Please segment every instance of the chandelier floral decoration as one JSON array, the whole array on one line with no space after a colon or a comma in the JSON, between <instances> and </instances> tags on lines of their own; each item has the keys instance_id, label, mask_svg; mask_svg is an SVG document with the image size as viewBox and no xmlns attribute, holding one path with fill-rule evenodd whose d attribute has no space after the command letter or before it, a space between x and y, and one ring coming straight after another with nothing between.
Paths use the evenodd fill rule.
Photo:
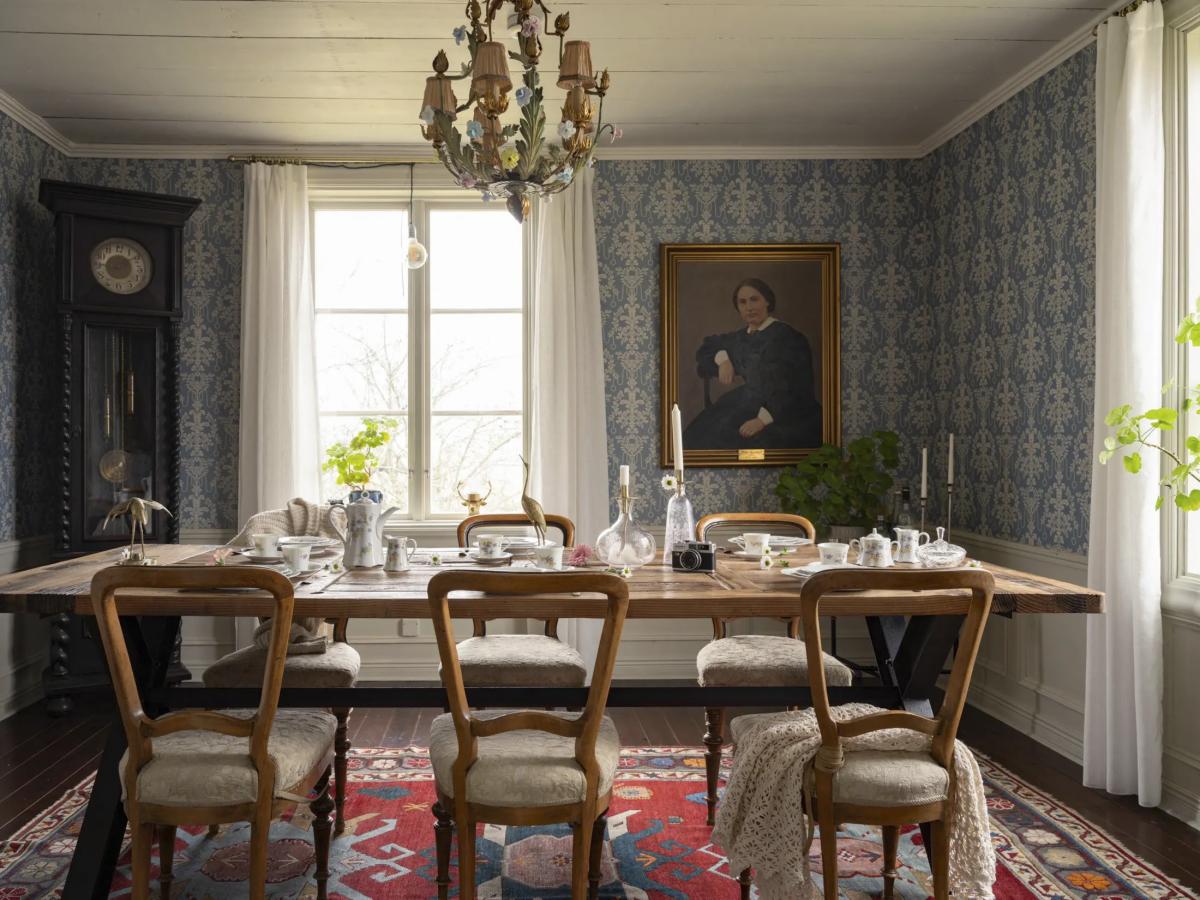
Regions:
<instances>
[{"instance_id":1,"label":"chandelier floral decoration","mask_svg":"<svg viewBox=\"0 0 1200 900\"><path fill-rule=\"evenodd\" d=\"M468 0L465 12L469 21L452 32L457 44L467 43L470 59L457 75L448 75L449 64L445 51L439 51L433 62L434 75L427 78L421 112L422 132L461 187L480 190L485 200L505 199L507 208L519 222L529 215L532 196L548 196L566 189L583 167L593 163L596 140L608 131L614 141L621 133L610 124L602 124L603 101L610 84L607 68L597 77L593 71L589 42L564 39L570 24L568 12L555 17L553 29L543 27L551 12L541 0L487 0L486 13L478 0ZM558 38L558 86L567 92L556 136L547 139L543 90L539 74L543 35ZM508 66L511 58L523 67L522 84L512 93L520 110L519 122L504 125L500 119L508 108L513 85ZM514 9L507 17L507 25L515 31L516 51L493 39L493 26L498 15L509 2ZM453 90L453 82L470 78L469 99L460 106ZM465 130L466 140L454 124L458 114L474 108ZM543 17L534 14L535 2Z\"/></svg>"}]
</instances>

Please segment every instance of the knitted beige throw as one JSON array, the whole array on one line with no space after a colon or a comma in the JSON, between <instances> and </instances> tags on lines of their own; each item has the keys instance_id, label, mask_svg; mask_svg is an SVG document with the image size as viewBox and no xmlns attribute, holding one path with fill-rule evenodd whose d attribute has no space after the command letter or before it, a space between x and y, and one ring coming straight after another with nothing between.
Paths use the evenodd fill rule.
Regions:
<instances>
[{"instance_id":1,"label":"knitted beige throw","mask_svg":"<svg viewBox=\"0 0 1200 900\"><path fill-rule=\"evenodd\" d=\"M806 779L821 742L816 716L812 708L765 717L740 739L728 785L720 803L712 839L726 851L732 873L754 868L754 881L763 900L789 900L822 897L811 877L808 854L815 826L803 813ZM948 824L950 832L950 889L957 898L993 898L995 859L981 774L972 752L960 742L956 742L954 758L956 782ZM930 736L903 729L889 729L843 740L844 753L865 750L929 751L931 744ZM885 711L871 705L856 703L833 707L833 717L840 721Z\"/></svg>"},{"instance_id":2,"label":"knitted beige throw","mask_svg":"<svg viewBox=\"0 0 1200 900\"><path fill-rule=\"evenodd\" d=\"M252 534L275 534L287 536L318 536L341 540L341 536L332 523L332 507L317 505L301 498L293 498L284 509L264 511L251 516L243 529L227 546L241 549L250 545ZM317 617L293 619L288 648L288 655L323 653L327 650L328 639L322 619ZM260 618L253 640L256 646L266 649L270 635L270 618ZM343 511L342 529L345 524Z\"/></svg>"}]
</instances>

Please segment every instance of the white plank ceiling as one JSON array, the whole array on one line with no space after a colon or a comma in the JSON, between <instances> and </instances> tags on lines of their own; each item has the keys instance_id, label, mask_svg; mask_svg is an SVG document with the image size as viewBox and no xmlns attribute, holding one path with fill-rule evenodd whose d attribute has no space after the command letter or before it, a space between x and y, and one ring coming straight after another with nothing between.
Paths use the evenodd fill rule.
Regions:
<instances>
[{"instance_id":1,"label":"white plank ceiling","mask_svg":"<svg viewBox=\"0 0 1200 900\"><path fill-rule=\"evenodd\" d=\"M1107 0L591 0L551 5L552 11L571 10L571 36L591 40L594 60L613 74L605 118L623 126L625 147L908 148L919 146L1064 40L1095 23L1112 4ZM454 68L465 55L449 34L463 19L464 2L361 0L0 0L0 88L77 144L270 147L420 145L417 117L424 79L437 49L446 48Z\"/></svg>"}]
</instances>

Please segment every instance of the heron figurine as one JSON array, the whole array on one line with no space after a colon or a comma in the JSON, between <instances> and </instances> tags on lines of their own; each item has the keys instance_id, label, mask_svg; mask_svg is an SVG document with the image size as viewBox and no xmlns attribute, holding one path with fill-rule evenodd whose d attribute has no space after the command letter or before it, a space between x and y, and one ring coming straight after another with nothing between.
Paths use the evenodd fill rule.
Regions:
<instances>
[{"instance_id":1,"label":"heron figurine","mask_svg":"<svg viewBox=\"0 0 1200 900\"><path fill-rule=\"evenodd\" d=\"M525 470L525 478L522 492L521 503L522 509L533 525L538 536L539 545L544 544L547 527L543 508L537 500L529 496L528 491L530 468L528 462L521 456L521 460Z\"/></svg>"}]
</instances>

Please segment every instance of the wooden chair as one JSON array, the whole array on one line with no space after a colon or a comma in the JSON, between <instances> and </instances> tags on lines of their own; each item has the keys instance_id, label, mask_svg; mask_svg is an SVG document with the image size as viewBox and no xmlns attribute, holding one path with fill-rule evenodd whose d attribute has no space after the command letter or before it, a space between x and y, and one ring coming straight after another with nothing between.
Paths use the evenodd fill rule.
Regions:
<instances>
[{"instance_id":1,"label":"wooden chair","mask_svg":"<svg viewBox=\"0 0 1200 900\"><path fill-rule=\"evenodd\" d=\"M249 897L265 897L270 822L299 801L312 804L318 898L326 897L332 804L328 792L336 719L322 710L277 710L293 607L293 588L285 577L268 569L232 567L113 567L102 570L92 579L92 600L128 744L121 766L125 809L132 831L132 896L137 900L149 897L151 846L157 830L160 853L160 884L162 897L169 897L176 829L181 824L216 824L241 821L251 822ZM130 589L213 590L250 587L269 592L275 600L268 656L258 708L248 714L192 710L150 716L143 710L119 612L120 592ZM314 788L318 796L310 801L305 799Z\"/></svg>"},{"instance_id":2,"label":"wooden chair","mask_svg":"<svg viewBox=\"0 0 1200 900\"><path fill-rule=\"evenodd\" d=\"M833 720L824 671L813 670L810 689L823 749L815 761L815 808L808 811L819 827L825 898L835 900L838 896L837 831L842 822L881 826L883 830L885 898L893 895L900 825L921 824L933 876L935 900L948 898L949 836L946 826L955 779L953 760L955 740L975 662L992 602L993 576L984 570L834 570L813 575L801 588L804 639L811 655L823 652L818 612L823 595L840 590L912 590L938 593L915 594L904 602L903 612L914 615L966 616L940 711L932 719L899 709L840 722ZM890 728L908 729L932 736L931 752L843 751L842 740ZM737 717L732 724L735 742L753 726L776 713ZM896 603L874 604L864 597L862 615L895 614ZM742 898L750 897L750 874L741 873Z\"/></svg>"},{"instance_id":3,"label":"wooden chair","mask_svg":"<svg viewBox=\"0 0 1200 900\"><path fill-rule=\"evenodd\" d=\"M615 726L604 711L628 603L628 585L616 575L585 573L444 572L434 576L429 585L429 599L450 711L432 721L429 747L439 800L435 805L438 897L448 897L451 834L458 833L459 897L470 900L475 896L475 841L477 824L534 825L568 822L573 830L572 897L581 900L597 889L607 811L619 761L619 740ZM567 598L546 601L548 613L578 616L570 596L574 592L606 595L608 604L587 703L581 714L536 711L470 712L452 628L450 592L469 591L511 595L553 593Z\"/></svg>"},{"instance_id":4,"label":"wooden chair","mask_svg":"<svg viewBox=\"0 0 1200 900\"><path fill-rule=\"evenodd\" d=\"M587 671L583 658L576 650L560 640L557 630L558 619L549 618L544 621L543 634L516 634L488 635L486 620L475 619L472 636L459 643L457 652L466 686L496 685L511 686L544 685L579 688L585 683ZM467 517L458 526L459 547L469 547L472 534L478 529L499 526L528 526L532 524L524 514L488 514ZM575 527L571 519L563 515L546 514L547 526L559 530L565 549L574 546Z\"/></svg>"},{"instance_id":5,"label":"wooden chair","mask_svg":"<svg viewBox=\"0 0 1200 900\"><path fill-rule=\"evenodd\" d=\"M698 682L702 686L803 686L809 683L809 657L803 642L799 640L799 618L787 620L787 635L728 635L728 619L713 618L713 638L697 655ZM697 539L706 540L710 532L722 528L768 528L798 530L811 540L816 536L812 522L802 516L779 513L718 513L702 517L697 524ZM707 790L708 824L713 826L718 798L718 784L724 733L724 710L720 708L705 708L706 731L704 736ZM831 654L823 654L823 659L827 680L832 684L846 686L852 684L853 671Z\"/></svg>"}]
</instances>

